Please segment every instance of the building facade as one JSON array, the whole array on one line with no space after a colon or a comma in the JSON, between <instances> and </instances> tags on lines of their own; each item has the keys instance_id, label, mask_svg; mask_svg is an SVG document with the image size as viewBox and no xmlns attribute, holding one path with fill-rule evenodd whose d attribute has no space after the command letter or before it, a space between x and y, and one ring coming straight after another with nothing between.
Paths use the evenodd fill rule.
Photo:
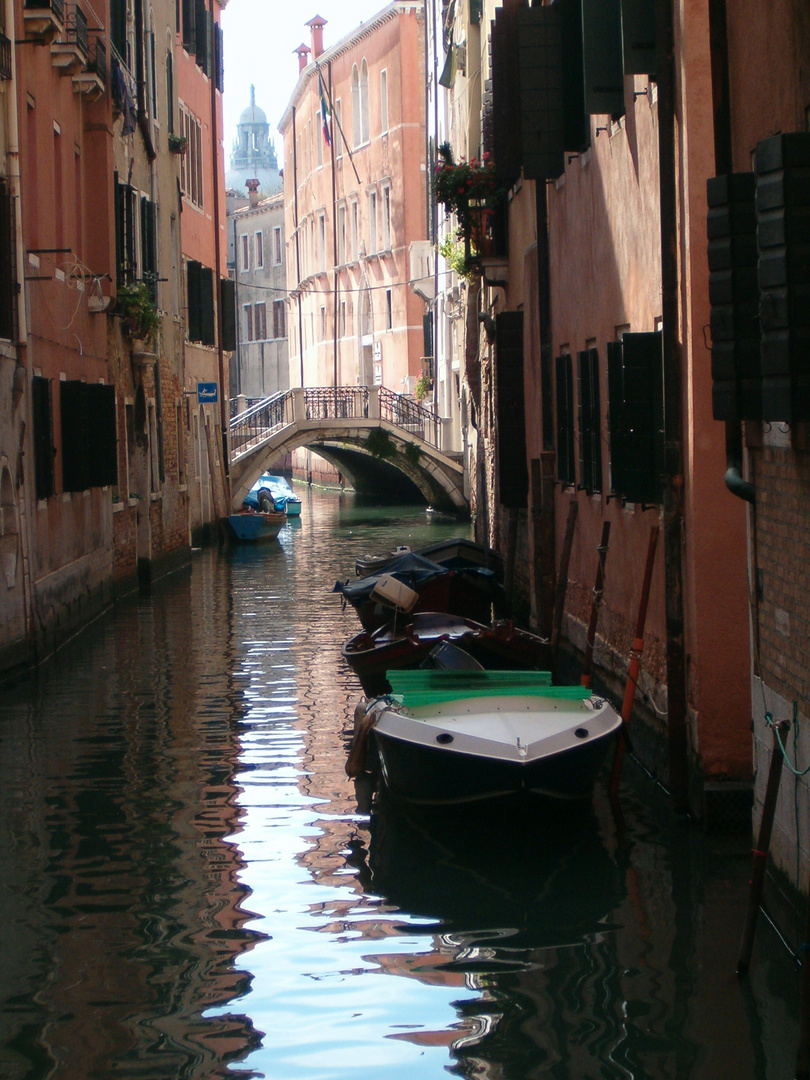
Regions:
<instances>
[{"instance_id":1,"label":"building facade","mask_svg":"<svg viewBox=\"0 0 810 1080\"><path fill-rule=\"evenodd\" d=\"M285 145L284 189L287 278L290 300L287 323L292 384L313 387L380 385L400 394L414 391L425 353L424 303L409 287L411 242L426 238L424 50L422 3L400 2L391 4L331 48L323 49L323 19L310 19L312 45L299 48L299 80L279 126Z\"/></svg>"},{"instance_id":2,"label":"building facade","mask_svg":"<svg viewBox=\"0 0 810 1080\"><path fill-rule=\"evenodd\" d=\"M11 606L2 605L0 669L4 674L40 661L124 594L189 561L191 537L211 530L228 505L223 413L219 404L197 404L198 398L222 402L227 384L227 355L220 330L219 280L225 269L222 159L212 149L221 143L221 40L218 3L112 0L90 4L53 2L5 6L5 47L0 40L3 108L3 283L9 287L0 345L4 390L0 427L0 483L4 516L0 544ZM188 287L206 276L187 272L183 252L209 269L210 290ZM214 311L215 330L199 330Z\"/></svg>"}]
</instances>

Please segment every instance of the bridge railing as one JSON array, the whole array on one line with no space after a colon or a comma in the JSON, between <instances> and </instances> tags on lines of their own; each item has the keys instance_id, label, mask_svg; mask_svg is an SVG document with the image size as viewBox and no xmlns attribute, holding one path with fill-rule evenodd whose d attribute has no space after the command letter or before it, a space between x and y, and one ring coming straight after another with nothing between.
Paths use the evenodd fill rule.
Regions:
<instances>
[{"instance_id":1,"label":"bridge railing","mask_svg":"<svg viewBox=\"0 0 810 1080\"><path fill-rule=\"evenodd\" d=\"M292 421L292 392L286 391L261 400L230 420L230 430L231 452L235 454L264 439L275 431Z\"/></svg>"},{"instance_id":2,"label":"bridge railing","mask_svg":"<svg viewBox=\"0 0 810 1080\"><path fill-rule=\"evenodd\" d=\"M441 418L412 399L395 393L384 387L380 387L380 417L395 426L418 436L437 449L441 449Z\"/></svg>"},{"instance_id":3,"label":"bridge railing","mask_svg":"<svg viewBox=\"0 0 810 1080\"><path fill-rule=\"evenodd\" d=\"M305 388L306 420L360 418L367 418L369 394L367 386L351 386L347 387Z\"/></svg>"}]
</instances>

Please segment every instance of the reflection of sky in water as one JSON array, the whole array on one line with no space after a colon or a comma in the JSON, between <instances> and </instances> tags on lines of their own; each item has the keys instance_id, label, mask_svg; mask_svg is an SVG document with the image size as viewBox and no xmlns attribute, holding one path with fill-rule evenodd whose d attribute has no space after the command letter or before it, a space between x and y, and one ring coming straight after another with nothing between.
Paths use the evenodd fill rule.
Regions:
<instances>
[{"instance_id":1,"label":"reflection of sky in water","mask_svg":"<svg viewBox=\"0 0 810 1080\"><path fill-rule=\"evenodd\" d=\"M239 1075L281 1080L438 1080L450 1072L473 1080L614 1080L780 1080L793 1074L798 977L762 923L748 983L733 977L751 855L746 842L708 844L697 829L672 820L660 792L625 770L625 832L618 831L601 793L583 829L509 820L427 825L406 815L361 816L343 764L360 686L341 660L340 645L360 624L330 591L335 580L354 576L355 557L408 542L415 546L461 532L390 508L353 508L351 500L306 492L302 520L284 528L277 544L196 555L191 575L178 575L73 644L34 690L0 696L0 866L0 1075L5 1080L217 1080Z\"/></svg>"}]
</instances>

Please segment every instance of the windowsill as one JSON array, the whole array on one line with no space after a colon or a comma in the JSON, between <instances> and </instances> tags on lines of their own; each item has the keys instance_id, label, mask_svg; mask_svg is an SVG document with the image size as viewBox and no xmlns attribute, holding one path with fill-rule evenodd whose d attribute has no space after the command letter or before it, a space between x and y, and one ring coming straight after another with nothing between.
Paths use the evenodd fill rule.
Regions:
<instances>
[{"instance_id":1,"label":"windowsill","mask_svg":"<svg viewBox=\"0 0 810 1080\"><path fill-rule=\"evenodd\" d=\"M157 492L151 492L149 498L150 502L154 502L161 501L163 497L163 493L161 491Z\"/></svg>"},{"instance_id":2,"label":"windowsill","mask_svg":"<svg viewBox=\"0 0 810 1080\"><path fill-rule=\"evenodd\" d=\"M126 507L126 505L122 500L112 502L112 510L113 514L123 511Z\"/></svg>"},{"instance_id":3,"label":"windowsill","mask_svg":"<svg viewBox=\"0 0 810 1080\"><path fill-rule=\"evenodd\" d=\"M179 483L177 489L177 491L181 493L186 493L188 490L188 485L185 483Z\"/></svg>"},{"instance_id":4,"label":"windowsill","mask_svg":"<svg viewBox=\"0 0 810 1080\"><path fill-rule=\"evenodd\" d=\"M138 497L130 496L127 501L127 505L130 507L135 507L142 500Z\"/></svg>"}]
</instances>

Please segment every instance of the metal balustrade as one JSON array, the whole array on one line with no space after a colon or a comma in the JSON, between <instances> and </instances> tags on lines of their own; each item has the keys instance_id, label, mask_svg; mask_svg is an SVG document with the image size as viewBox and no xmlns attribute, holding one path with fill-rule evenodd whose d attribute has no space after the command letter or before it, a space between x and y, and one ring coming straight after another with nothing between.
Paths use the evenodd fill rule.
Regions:
<instances>
[{"instance_id":1,"label":"metal balustrade","mask_svg":"<svg viewBox=\"0 0 810 1080\"><path fill-rule=\"evenodd\" d=\"M51 12L60 22L64 23L64 0L25 0L25 8L29 10L46 10Z\"/></svg>"},{"instance_id":2,"label":"metal balustrade","mask_svg":"<svg viewBox=\"0 0 810 1080\"><path fill-rule=\"evenodd\" d=\"M371 415L370 404L372 393L367 386L348 386L344 387L324 387L282 392L254 403L230 419L231 452L235 455L259 444L275 432L296 420L323 421L354 419L369 421L384 420L405 433L418 437L436 449L441 449L442 422L439 416L408 397L393 392L384 387L379 387L379 416ZM294 394L303 394L304 414L299 416L294 415Z\"/></svg>"}]
</instances>

